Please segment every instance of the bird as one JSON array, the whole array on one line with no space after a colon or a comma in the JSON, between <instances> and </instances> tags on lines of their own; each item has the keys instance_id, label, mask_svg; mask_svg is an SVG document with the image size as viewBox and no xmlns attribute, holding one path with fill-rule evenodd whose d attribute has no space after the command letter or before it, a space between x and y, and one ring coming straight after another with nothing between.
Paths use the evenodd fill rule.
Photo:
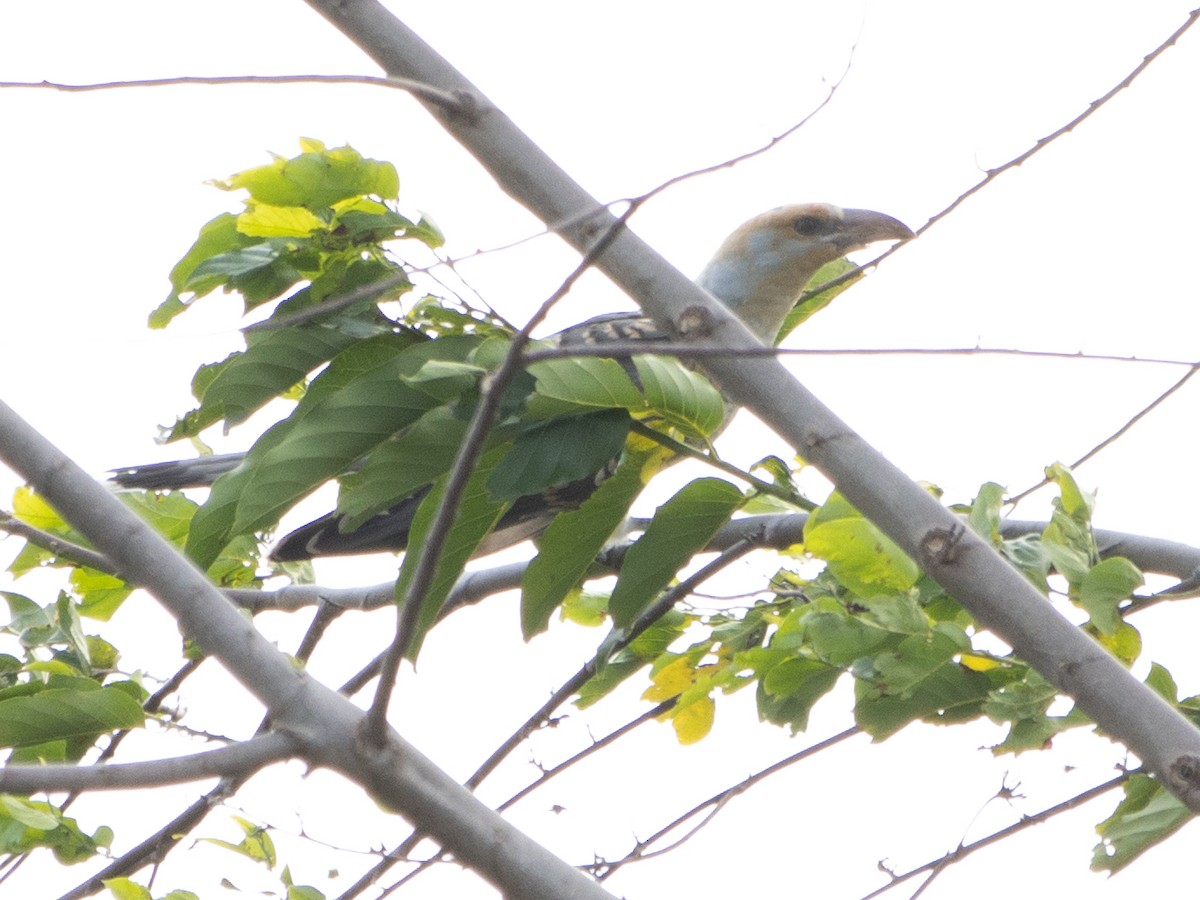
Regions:
<instances>
[{"instance_id":1,"label":"bird","mask_svg":"<svg viewBox=\"0 0 1200 900\"><path fill-rule=\"evenodd\" d=\"M778 207L748 219L724 239L695 282L731 310L764 345L773 346L786 318L817 271L831 261L876 242L909 240L915 233L897 218L867 209L843 209L829 203L801 203ZM340 516L334 511L288 533L269 552L275 562L295 562L321 557L405 550L415 512L430 489L428 485L351 530L343 531ZM593 474L516 500L475 553L482 556L538 536L560 512L578 507L615 468L616 460ZM237 468L246 454L228 453L171 462L122 467L109 473L119 488L169 490L209 486L221 475ZM597 346L615 342L644 342L648 349L670 338L648 317L638 312L615 312L594 317L550 336L549 343L562 347ZM622 363L632 369L627 356Z\"/></svg>"}]
</instances>

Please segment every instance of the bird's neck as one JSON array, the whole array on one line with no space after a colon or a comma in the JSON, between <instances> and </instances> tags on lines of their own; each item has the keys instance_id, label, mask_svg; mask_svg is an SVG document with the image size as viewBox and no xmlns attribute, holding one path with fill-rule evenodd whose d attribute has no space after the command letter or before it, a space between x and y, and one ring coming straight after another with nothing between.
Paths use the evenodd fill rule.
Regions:
<instances>
[{"instance_id":1,"label":"bird's neck","mask_svg":"<svg viewBox=\"0 0 1200 900\"><path fill-rule=\"evenodd\" d=\"M719 255L709 263L697 279L698 284L727 306L766 346L773 346L785 319L815 271L814 267L801 265L793 258L774 258L769 254Z\"/></svg>"}]
</instances>

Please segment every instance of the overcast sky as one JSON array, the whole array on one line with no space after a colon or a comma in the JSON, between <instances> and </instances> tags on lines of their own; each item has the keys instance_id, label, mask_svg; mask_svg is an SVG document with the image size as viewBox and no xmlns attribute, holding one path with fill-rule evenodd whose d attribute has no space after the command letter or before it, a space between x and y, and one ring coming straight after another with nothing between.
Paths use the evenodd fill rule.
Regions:
<instances>
[{"instance_id":1,"label":"overcast sky","mask_svg":"<svg viewBox=\"0 0 1200 900\"><path fill-rule=\"evenodd\" d=\"M676 175L760 147L834 96L806 127L758 158L668 189L637 214L632 227L692 275L731 228L764 208L811 199L882 210L917 228L984 176L1072 119L1120 81L1188 17L1185 2L805 2L473 2L388 5L458 67L600 200L635 196ZM237 346L238 302L213 296L162 334L145 330L145 316L168 292L167 273L205 221L237 201L203 183L295 151L302 135L396 163L404 206L435 218L456 258L542 232L413 101L380 87L303 85L157 88L78 94L0 89L2 188L4 399L92 471L191 452L153 444L155 429L187 408L190 373ZM1200 32L1189 32L1140 79L1072 133L995 182L791 337L792 348L1016 348L1187 360L1197 358L1197 287ZM860 743L778 777L758 798L738 799L679 852L626 869L610 887L633 898L689 893L856 898L881 883L879 858L901 870L1109 777L1120 752L1093 735L1066 736L1051 753L996 760L976 748L1000 738L994 727L910 728L881 748ZM940 484L951 501L965 501L988 479L1018 491L1038 481L1046 464L1075 459L1118 428L1187 370L1165 365L1023 358L859 355L792 359L800 379L911 476ZM91 83L176 76L378 72L350 42L297 0L90 3L49 0L0 10L0 81ZM570 860L617 855L694 801L846 724L837 699L822 704L810 734L792 738L755 723L751 696L719 702L716 732L699 747L678 748L667 726L654 726L518 807L513 819ZM400 731L455 774L467 774L594 646L599 634L564 625L526 648L518 642L515 600L499 600L450 622L428 641L419 676L408 679L396 721ZM924 897L1169 895L1193 867L1189 830L1111 882L1086 872L1092 825L1108 813L1115 797L986 852L943 875ZM1197 543L1196 410L1200 388L1189 385L1078 472L1084 486L1099 489L1098 525ZM285 772L238 799L248 815L343 847L389 845L405 833L331 776ZM510 320L519 321L559 285L575 259L554 237L463 261L459 273ZM1149 651L1175 673L1183 694L1200 693L1200 662L1175 636L1195 633L1196 615L1181 603L1138 619ZM226 870L247 890L271 885L264 874L204 848L177 853L156 888L193 887ZM162 655L125 660L158 676L169 672L177 646L172 624L146 599L131 602L112 625L126 641L161 633ZM183 701L201 724L229 733L255 724L253 708L231 725L218 691L231 690L215 671L189 684ZM629 304L610 284L592 275L555 312L548 329ZM334 683L367 658L362 617L337 628L346 656L318 654L313 671ZM749 419L723 440L724 455L744 465L785 447ZM402 896L492 897L490 890L448 865ZM291 860L296 880L318 882L337 864L343 889L357 864L330 863L315 844L297 840ZM395 573L394 559L318 565L323 583L367 584ZM586 722L577 716L532 751L553 762L587 742ZM102 801L77 807L84 825L117 824L119 850L155 817L120 823ZM975 815L1009 769L1029 799ZM589 720L596 735L634 714L639 687ZM497 801L531 775L522 750L484 798ZM27 885L78 881L43 862L21 871ZM263 624L289 650L304 623L278 615ZM256 434L249 428L211 440L220 450L246 447ZM1040 494L1016 510L1021 518L1046 515L1048 498ZM236 839L218 815L200 833ZM198 790L173 789L162 818ZM927 825L913 829L913 809L927 810ZM0 470L0 498L16 484Z\"/></svg>"}]
</instances>

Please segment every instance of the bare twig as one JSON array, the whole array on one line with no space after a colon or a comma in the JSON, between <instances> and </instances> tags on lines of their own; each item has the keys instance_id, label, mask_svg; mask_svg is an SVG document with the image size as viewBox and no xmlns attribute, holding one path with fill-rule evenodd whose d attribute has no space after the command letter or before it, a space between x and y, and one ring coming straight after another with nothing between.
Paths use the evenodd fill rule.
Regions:
<instances>
[{"instance_id":1,"label":"bare twig","mask_svg":"<svg viewBox=\"0 0 1200 900\"><path fill-rule=\"evenodd\" d=\"M335 75L308 74L271 76L257 75L227 76L188 76L95 83L71 84L45 81L39 82L18 82L0 81L0 89L48 89L63 92L86 92L191 85L205 85L214 86L259 84L357 84L391 88L401 90L451 111L461 112L471 110L470 99L464 95L440 90L429 85L409 79L351 74Z\"/></svg>"},{"instance_id":2,"label":"bare twig","mask_svg":"<svg viewBox=\"0 0 1200 900\"><path fill-rule=\"evenodd\" d=\"M714 812L719 811L729 800L765 779L791 766L828 749L863 732L859 727L852 727L793 754L749 776L736 784L713 795L673 818L668 824L646 839L638 841L634 849L620 861L602 864L598 880L605 880L626 864L659 855L664 851L648 854L644 851L693 817L711 807Z\"/></svg>"},{"instance_id":3,"label":"bare twig","mask_svg":"<svg viewBox=\"0 0 1200 900\"><path fill-rule=\"evenodd\" d=\"M1184 386L1200 370L1200 366L1193 364L1189 371L1129 419L1124 424L1069 465L1070 469L1076 469L1100 452L1130 430L1138 422ZM1048 476L1030 487L1008 498L1006 502L1010 505L1014 505L1037 490L1050 483Z\"/></svg>"},{"instance_id":4,"label":"bare twig","mask_svg":"<svg viewBox=\"0 0 1200 900\"><path fill-rule=\"evenodd\" d=\"M93 569L119 578L123 577L109 558L94 550L74 543L25 523L10 513L0 510L0 531L24 538L28 542L53 554L60 559L75 565Z\"/></svg>"},{"instance_id":5,"label":"bare twig","mask_svg":"<svg viewBox=\"0 0 1200 900\"><path fill-rule=\"evenodd\" d=\"M1041 824L1056 816L1071 810L1121 786L1132 773L1124 773L1104 783L1095 786L1067 800L1036 813L1022 816L1020 821L969 844L961 844L954 850L934 860L929 861L902 874L894 875L889 883L863 896L860 900L873 900L905 882L923 873L943 869L949 865L957 863L976 852L1035 825Z\"/></svg>"}]
</instances>

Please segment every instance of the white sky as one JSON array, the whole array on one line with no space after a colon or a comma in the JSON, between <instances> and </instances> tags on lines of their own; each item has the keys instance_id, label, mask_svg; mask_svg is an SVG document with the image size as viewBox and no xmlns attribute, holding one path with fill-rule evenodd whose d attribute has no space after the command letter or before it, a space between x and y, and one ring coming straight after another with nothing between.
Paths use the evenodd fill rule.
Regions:
<instances>
[{"instance_id":1,"label":"white sky","mask_svg":"<svg viewBox=\"0 0 1200 900\"><path fill-rule=\"evenodd\" d=\"M1187 17L1187 2L821 3L608 2L597 6L516 0L507 3L391 3L389 7L462 70L598 198L635 196L671 176L753 149L808 114L854 56L832 103L798 134L751 162L671 188L638 214L633 227L688 273L696 273L722 236L751 214L787 202L820 200L887 211L917 228L983 175L1071 119L1123 77ZM540 230L421 109L401 94L360 86L162 87L86 94L0 89L3 292L3 398L91 470L175 456L182 448L153 446L154 427L187 408L190 373L236 346L237 303L212 297L165 333L148 333L144 317L166 294L169 267L230 198L202 183L295 151L302 135L397 163L405 205L431 214L448 234L451 256L503 245ZM1069 136L1000 179L793 336L788 346L826 348L983 346L1191 359L1200 329L1195 270L1200 32L1190 32L1142 78ZM914 726L880 748L860 741L774 779L756 796L736 800L679 852L626 869L609 887L632 898L694 891L855 899L880 883L879 858L903 870L1012 819L998 803L971 821L1007 770L1024 785L1019 811L1033 812L1109 776L1118 753L1090 735L1068 736L1050 753L995 760L976 748L1000 736L984 725L947 731ZM965 502L986 479L1020 490L1040 479L1043 465L1080 456L1184 373L1178 367L1000 357L797 357L794 369L817 394L907 472ZM0 80L90 82L187 75L377 73L362 54L301 2L43 2L0 9ZM750 695L719 703L715 735L698 747L677 748L668 727L653 726L517 807L513 820L574 862L618 856L677 812L775 759L845 726L837 699L821 705L810 735L793 739L755 721ZM523 648L511 599L452 619L428 641L419 677L406 680L396 719L399 730L454 774L466 774L593 648L599 634L565 626ZM1110 882L1086 872L1092 824L1105 816L1115 797L986 852L944 874L923 897L1179 895L1192 863L1191 829ZM1196 543L1195 386L1190 385L1078 473L1083 485L1100 489L1098 525ZM405 832L335 779L319 773L298 784L289 772L240 798L248 815L346 847L390 846ZM555 289L574 258L546 238L462 264L473 287L515 321ZM1187 603L1138 618L1149 652L1176 673L1183 694L1200 693L1196 654L1170 640L1196 624ZM155 887L199 889L224 872L247 890L270 887L268 875L203 846L175 854ZM163 653L124 661L159 675L170 672L176 649L173 627L149 600L131 601L112 624L124 642L153 635ZM388 625L348 616L312 668L335 683L375 652L357 643ZM199 791L185 786L126 823L101 800L75 808L86 827L114 823L120 849ZM231 724L216 670L188 685L183 699L199 726L240 734L256 722L253 709ZM348 886L358 866L301 841L282 851L298 881ZM605 280L593 275L555 312L554 326L629 304ZM494 892L448 865L401 896L492 897ZM84 877L38 860L22 869L12 896L47 895ZM396 565L387 557L318 567L323 583L357 584L386 579ZM785 449L748 419L721 447L737 463ZM554 762L588 741L583 716L534 742L537 757ZM587 719L596 735L632 716L639 687ZM483 796L493 801L531 775L523 749ZM291 650L304 623L273 615L263 625ZM217 815L199 833L237 839ZM213 439L221 449L247 446L250 432ZM1025 519L1046 514L1036 497L1016 512ZM0 470L0 498L15 484ZM36 595L29 578L13 589Z\"/></svg>"}]
</instances>

